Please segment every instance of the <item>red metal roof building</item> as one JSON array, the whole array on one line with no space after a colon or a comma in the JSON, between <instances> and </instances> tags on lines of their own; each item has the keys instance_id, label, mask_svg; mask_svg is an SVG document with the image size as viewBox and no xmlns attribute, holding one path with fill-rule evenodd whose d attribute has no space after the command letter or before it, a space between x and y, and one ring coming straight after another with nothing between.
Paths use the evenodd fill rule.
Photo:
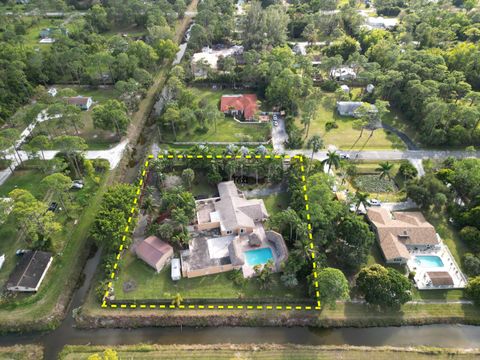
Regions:
<instances>
[{"instance_id":1,"label":"red metal roof building","mask_svg":"<svg viewBox=\"0 0 480 360\"><path fill-rule=\"evenodd\" d=\"M239 95L223 95L221 99L220 110L225 113L227 113L234 116L237 115L243 116L246 120L250 121L254 119L254 115L255 115L258 109L257 102L257 96L254 94L243 94Z\"/></svg>"}]
</instances>

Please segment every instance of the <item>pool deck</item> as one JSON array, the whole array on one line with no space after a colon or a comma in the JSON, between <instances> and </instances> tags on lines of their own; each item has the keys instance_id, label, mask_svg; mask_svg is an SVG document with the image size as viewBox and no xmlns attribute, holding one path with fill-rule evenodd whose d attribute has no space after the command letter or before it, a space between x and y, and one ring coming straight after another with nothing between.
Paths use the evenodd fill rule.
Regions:
<instances>
[{"instance_id":1,"label":"pool deck","mask_svg":"<svg viewBox=\"0 0 480 360\"><path fill-rule=\"evenodd\" d=\"M460 269L453 256L445 244L441 243L439 248L420 251L410 251L412 258L407 263L408 270L416 272L414 279L416 286L419 290L455 289L460 289L465 287L467 283L467 279ZM416 256L436 256L440 258L443 263L443 266L433 266L427 267L417 263L415 257ZM434 285L430 275L431 273L447 272L453 281L453 285Z\"/></svg>"}]
</instances>

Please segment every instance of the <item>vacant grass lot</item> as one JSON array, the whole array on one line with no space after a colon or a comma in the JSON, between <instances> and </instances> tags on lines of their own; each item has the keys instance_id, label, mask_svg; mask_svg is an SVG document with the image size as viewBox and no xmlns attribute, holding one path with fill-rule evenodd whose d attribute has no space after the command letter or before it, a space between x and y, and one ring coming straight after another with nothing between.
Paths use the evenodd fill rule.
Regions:
<instances>
[{"instance_id":1,"label":"vacant grass lot","mask_svg":"<svg viewBox=\"0 0 480 360\"><path fill-rule=\"evenodd\" d=\"M397 359L401 360L454 359L474 359L480 354L476 352L465 352L453 349L427 348L358 347L348 346L309 346L302 345L248 344L241 345L233 344L207 345L142 345L115 346L114 350L116 351L119 359L152 359L157 358L166 359L194 359L198 360L217 359L260 359L264 360L273 359L319 359L368 360L372 359L383 360ZM76 360L84 359L93 354L100 354L108 347L102 346L94 346L66 346L61 353L59 358L63 360Z\"/></svg>"},{"instance_id":2,"label":"vacant grass lot","mask_svg":"<svg viewBox=\"0 0 480 360\"><path fill-rule=\"evenodd\" d=\"M250 280L247 286L243 288L235 285L229 278L229 272L188 279L182 279L176 282L172 281L170 276L171 272L170 266L166 267L158 274L145 263L129 252L125 255L121 262L119 275L114 283L116 300L134 299L138 300L143 299L172 299L178 292L185 299L213 298L217 299L226 298L237 298L241 297L250 298L267 298L272 297L293 298L304 298L305 290L301 285L294 289L287 289L281 285L278 274L274 275L276 281L274 286L268 290L261 290L258 285L255 279ZM122 286L125 281L133 281L137 285L136 290L126 293L123 291Z\"/></svg>"},{"instance_id":3,"label":"vacant grass lot","mask_svg":"<svg viewBox=\"0 0 480 360\"><path fill-rule=\"evenodd\" d=\"M322 92L321 97L318 102L318 106L315 119L311 123L308 136L319 135L324 139L324 146L333 145L340 149L347 150L353 150L398 149L406 148L403 143L396 135L387 132L382 129L378 129L374 131L372 137L370 131L365 130L361 136L361 131L354 126L355 118L339 116L336 110L336 106L335 95L332 93ZM327 131L325 127L326 123L333 121L337 123L338 128ZM297 118L297 126L304 128L300 122L300 118ZM352 101L356 101L355 96Z\"/></svg>"},{"instance_id":4,"label":"vacant grass lot","mask_svg":"<svg viewBox=\"0 0 480 360\"><path fill-rule=\"evenodd\" d=\"M177 142L191 142L195 141L200 142L263 142L267 141L270 135L270 124L262 124L240 123L234 120L232 117L226 116L225 119L217 122L215 131L215 124L211 122L207 124L209 130L205 133L198 132L200 125L189 126L187 129L177 130ZM220 103L220 99L222 95L239 93L238 91L226 90L214 90L207 88L193 88L189 88L200 102L201 101L212 104L218 108ZM162 138L164 141L171 142L175 141L170 125L163 128Z\"/></svg>"},{"instance_id":5,"label":"vacant grass lot","mask_svg":"<svg viewBox=\"0 0 480 360\"><path fill-rule=\"evenodd\" d=\"M27 190L37 197L42 193L42 188L38 185L45 175L40 172L36 170L15 170L15 172L7 179L5 183L0 186L0 197L8 197L8 194L13 190L17 188L23 189Z\"/></svg>"}]
</instances>

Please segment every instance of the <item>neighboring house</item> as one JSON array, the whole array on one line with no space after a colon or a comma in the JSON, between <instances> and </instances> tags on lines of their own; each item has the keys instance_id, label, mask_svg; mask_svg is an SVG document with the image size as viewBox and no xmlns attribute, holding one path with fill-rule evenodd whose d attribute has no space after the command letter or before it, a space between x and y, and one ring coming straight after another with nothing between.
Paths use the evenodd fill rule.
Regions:
<instances>
[{"instance_id":1,"label":"neighboring house","mask_svg":"<svg viewBox=\"0 0 480 360\"><path fill-rule=\"evenodd\" d=\"M137 257L141 259L153 268L154 268L156 272L160 272L164 267L165 265L169 263L173 256L173 248L167 243L161 240L155 236L149 236L141 242L136 246L135 251Z\"/></svg>"},{"instance_id":2,"label":"neighboring house","mask_svg":"<svg viewBox=\"0 0 480 360\"><path fill-rule=\"evenodd\" d=\"M288 251L282 236L274 231L264 231L263 222L269 217L262 199L246 199L243 193L239 191L233 181L218 183L219 197L196 201L197 219L195 226L198 236L193 237L189 244L189 249L181 252L182 276L188 278L241 269L244 277L255 276L254 265L263 265L269 260L273 260L275 271L281 271L281 264L288 258ZM257 256L255 250L262 254Z\"/></svg>"},{"instance_id":3,"label":"neighboring house","mask_svg":"<svg viewBox=\"0 0 480 360\"><path fill-rule=\"evenodd\" d=\"M386 29L384 30L392 29L396 26L397 26L399 22L397 18L393 18L373 17L368 17L367 16L365 28L366 27L370 29Z\"/></svg>"},{"instance_id":4,"label":"neighboring house","mask_svg":"<svg viewBox=\"0 0 480 360\"><path fill-rule=\"evenodd\" d=\"M67 103L71 105L75 105L79 107L80 109L85 110L89 110L93 103L93 101L91 97L76 96L77 97L71 97L67 98Z\"/></svg>"},{"instance_id":5,"label":"neighboring house","mask_svg":"<svg viewBox=\"0 0 480 360\"><path fill-rule=\"evenodd\" d=\"M413 250L417 251L422 250L433 249L437 247L441 244L440 238L437 234L434 227L426 220L421 212L395 212L391 213L385 208L380 207L378 208L368 208L367 215L376 232L379 244L387 264L406 264L411 257L409 250Z\"/></svg>"},{"instance_id":6,"label":"neighboring house","mask_svg":"<svg viewBox=\"0 0 480 360\"><path fill-rule=\"evenodd\" d=\"M38 251L29 251L23 254L7 281L7 290L17 292L37 292L53 260L52 254L48 252Z\"/></svg>"},{"instance_id":7,"label":"neighboring house","mask_svg":"<svg viewBox=\"0 0 480 360\"><path fill-rule=\"evenodd\" d=\"M220 107L220 111L235 117L243 117L247 121L253 121L258 110L257 100L257 96L254 94L243 94L241 95L223 95L221 98Z\"/></svg>"},{"instance_id":8,"label":"neighboring house","mask_svg":"<svg viewBox=\"0 0 480 360\"><path fill-rule=\"evenodd\" d=\"M345 101L337 101L336 106L338 114L342 116L346 116L357 117L357 109L361 107L364 103L363 102ZM371 110L369 111L375 112L373 113L377 112L375 105L371 105Z\"/></svg>"},{"instance_id":9,"label":"neighboring house","mask_svg":"<svg viewBox=\"0 0 480 360\"><path fill-rule=\"evenodd\" d=\"M343 67L335 68L331 69L330 73L330 77L335 80L340 81L348 81L355 80L357 76L357 75L354 69L350 67L344 66Z\"/></svg>"},{"instance_id":10,"label":"neighboring house","mask_svg":"<svg viewBox=\"0 0 480 360\"><path fill-rule=\"evenodd\" d=\"M197 78L206 77L208 74L208 70L204 68L206 67L201 65L202 63L207 66L211 69L215 71L218 69L218 61L220 57L227 58L225 57L234 56L236 57L243 54L244 47L236 45L231 47L215 50L208 47L202 48L202 52L197 53L193 54L191 62L191 66L193 74Z\"/></svg>"},{"instance_id":11,"label":"neighboring house","mask_svg":"<svg viewBox=\"0 0 480 360\"><path fill-rule=\"evenodd\" d=\"M197 209L197 224L196 226L198 230L204 230L218 228L223 236L234 234L237 235L251 233L255 230L255 222L262 222L268 218L268 214L262 199L253 199L247 200L241 192L237 188L233 181L227 181L218 184L219 197L196 201Z\"/></svg>"}]
</instances>

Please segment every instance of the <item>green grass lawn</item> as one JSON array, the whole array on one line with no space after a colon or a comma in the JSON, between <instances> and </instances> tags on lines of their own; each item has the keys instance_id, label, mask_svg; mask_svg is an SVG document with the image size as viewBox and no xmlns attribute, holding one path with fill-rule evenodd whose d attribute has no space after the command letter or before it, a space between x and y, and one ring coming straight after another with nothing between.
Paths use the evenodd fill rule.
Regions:
<instances>
[{"instance_id":1,"label":"green grass lawn","mask_svg":"<svg viewBox=\"0 0 480 360\"><path fill-rule=\"evenodd\" d=\"M480 352L467 350L455 350L426 347L412 348L372 347L334 346L322 346L278 344L206 345L128 345L112 347L120 359L158 359L171 360L190 359L199 360L216 359L220 360L239 359L264 360L283 359L314 360L338 359L349 360L389 360L393 359L400 360L417 360L476 359ZM68 345L62 351L59 358L63 360L83 360L94 354L101 354L109 347L103 346L81 345Z\"/></svg>"},{"instance_id":2,"label":"green grass lawn","mask_svg":"<svg viewBox=\"0 0 480 360\"><path fill-rule=\"evenodd\" d=\"M240 123L234 120L232 117L226 116L224 120L217 122L215 132L215 126L212 122L208 124L208 131L205 133L198 132L199 126L191 126L188 128L177 131L177 142L190 142L194 141L205 142L263 142L267 141L270 135L270 124L262 124ZM238 93L238 91L228 90L214 90L207 88L189 88L199 101L205 101L219 107L221 95ZM171 126L163 126L162 137L163 141L171 142L175 141L172 131Z\"/></svg>"},{"instance_id":3,"label":"green grass lawn","mask_svg":"<svg viewBox=\"0 0 480 360\"><path fill-rule=\"evenodd\" d=\"M276 281L274 286L268 290L260 290L255 279L250 280L246 287L237 287L229 278L229 272L187 279L182 279L176 282L172 281L170 276L172 272L169 265L158 274L144 262L136 258L132 253L128 252L121 261L119 275L114 282L115 296L116 300L129 299L172 299L176 293L180 293L184 299L215 298L215 299L228 298L237 298L241 297L250 298L266 298L270 297L295 298L304 298L306 293L303 286L299 286L294 289L287 289L281 285L278 274L274 275ZM122 284L127 281L134 281L137 286L135 290L127 293L123 292Z\"/></svg>"},{"instance_id":4,"label":"green grass lawn","mask_svg":"<svg viewBox=\"0 0 480 360\"><path fill-rule=\"evenodd\" d=\"M36 170L15 170L14 172L7 180L4 184L0 186L0 197L8 197L8 194L13 190L17 188L25 189L29 191L35 196L40 199L43 192L42 188L39 185L40 182L46 175Z\"/></svg>"},{"instance_id":5,"label":"green grass lawn","mask_svg":"<svg viewBox=\"0 0 480 360\"><path fill-rule=\"evenodd\" d=\"M319 100L315 119L311 123L308 136L319 135L323 138L325 146L334 145L338 148L345 150L358 150L363 149L367 150L384 149L402 149L406 147L401 140L394 134L390 134L382 129L378 129L374 131L372 137L370 131L364 130L362 136L359 129L354 128L354 124L355 118L339 116L336 110L335 94L331 93L322 92L322 96ZM339 128L326 131L325 124L331 121L335 121ZM296 118L297 126L304 128L300 122L300 118Z\"/></svg>"},{"instance_id":6,"label":"green grass lawn","mask_svg":"<svg viewBox=\"0 0 480 360\"><path fill-rule=\"evenodd\" d=\"M30 26L27 30L25 37L25 43L28 45L41 48L47 48L51 46L51 44L39 44L40 38L40 31L45 28L59 27L63 23L63 19L48 19L42 18L37 21Z\"/></svg>"},{"instance_id":7,"label":"green grass lawn","mask_svg":"<svg viewBox=\"0 0 480 360\"><path fill-rule=\"evenodd\" d=\"M273 194L265 197L258 197L259 199L263 199L268 213L271 216L287 208L289 204L289 195L286 193L281 193L277 194Z\"/></svg>"}]
</instances>

